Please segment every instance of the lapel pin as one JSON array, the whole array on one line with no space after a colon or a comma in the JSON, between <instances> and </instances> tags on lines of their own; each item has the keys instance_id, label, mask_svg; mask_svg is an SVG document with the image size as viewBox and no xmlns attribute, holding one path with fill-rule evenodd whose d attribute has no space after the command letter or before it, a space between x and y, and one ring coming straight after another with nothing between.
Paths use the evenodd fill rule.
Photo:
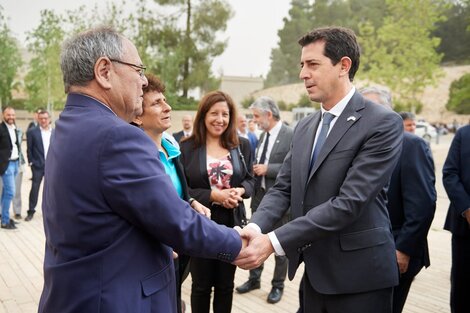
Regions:
<instances>
[{"instance_id":1,"label":"lapel pin","mask_svg":"<svg viewBox=\"0 0 470 313\"><path fill-rule=\"evenodd\" d=\"M350 121L355 121L356 119L356 117L354 116L349 116L347 119L348 123Z\"/></svg>"}]
</instances>

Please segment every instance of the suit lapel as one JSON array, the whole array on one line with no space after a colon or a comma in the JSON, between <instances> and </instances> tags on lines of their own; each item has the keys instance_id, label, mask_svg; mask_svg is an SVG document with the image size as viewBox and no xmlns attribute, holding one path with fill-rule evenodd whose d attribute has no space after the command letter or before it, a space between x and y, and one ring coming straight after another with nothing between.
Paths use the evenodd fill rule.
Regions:
<instances>
[{"instance_id":1,"label":"suit lapel","mask_svg":"<svg viewBox=\"0 0 470 313\"><path fill-rule=\"evenodd\" d=\"M285 131L285 127L287 126L282 125L277 137L272 148L271 153L270 151L270 156L276 153L279 147L281 141L282 141Z\"/></svg>"},{"instance_id":2,"label":"suit lapel","mask_svg":"<svg viewBox=\"0 0 470 313\"><path fill-rule=\"evenodd\" d=\"M200 177L203 177L206 182L207 185L210 189L210 184L207 171L207 159L206 146L204 145L202 145L198 148L197 148L199 160L199 165Z\"/></svg>"},{"instance_id":3,"label":"suit lapel","mask_svg":"<svg viewBox=\"0 0 470 313\"><path fill-rule=\"evenodd\" d=\"M310 180L313 175L339 141L349 129L353 125L361 118L361 114L357 112L364 107L363 101L360 101L361 99L356 92L346 106L342 113L338 118L325 141L323 146L315 162L311 171L308 179Z\"/></svg>"},{"instance_id":4,"label":"suit lapel","mask_svg":"<svg viewBox=\"0 0 470 313\"><path fill-rule=\"evenodd\" d=\"M307 149L305 153L300 153L300 167L298 168L304 169L308 169L310 166L310 162L313 149L313 145L315 138L316 131L318 127L320 120L321 114L321 110L312 115L311 120L306 123L305 142L299 144ZM308 170L300 170L301 180L301 186L305 186L309 176ZM300 150L303 151L303 149Z\"/></svg>"}]
</instances>

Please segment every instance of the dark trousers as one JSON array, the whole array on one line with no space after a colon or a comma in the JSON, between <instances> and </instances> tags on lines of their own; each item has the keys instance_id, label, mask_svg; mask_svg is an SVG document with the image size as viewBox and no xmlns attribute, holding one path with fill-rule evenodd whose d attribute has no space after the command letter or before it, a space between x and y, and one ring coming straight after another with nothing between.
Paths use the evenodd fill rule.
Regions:
<instances>
[{"instance_id":1,"label":"dark trousers","mask_svg":"<svg viewBox=\"0 0 470 313\"><path fill-rule=\"evenodd\" d=\"M29 214L34 214L36 205L37 205L40 186L41 183L44 175L44 168L38 168L33 166L31 167L32 173L32 182L31 189L29 197L29 210L26 212Z\"/></svg>"},{"instance_id":2,"label":"dark trousers","mask_svg":"<svg viewBox=\"0 0 470 313\"><path fill-rule=\"evenodd\" d=\"M214 286L213 313L230 313L232 308L232 304L234 284L234 279L236 267L231 264L216 260L197 258L191 257L190 267L192 279L191 302L191 312L196 313L210 313L210 303L212 288Z\"/></svg>"},{"instance_id":3,"label":"dark trousers","mask_svg":"<svg viewBox=\"0 0 470 313\"><path fill-rule=\"evenodd\" d=\"M451 279L451 290L450 299L451 313L463 313L470 312L470 302L468 298L468 291L470 287L470 236L460 236L452 235L452 256Z\"/></svg>"},{"instance_id":4,"label":"dark trousers","mask_svg":"<svg viewBox=\"0 0 470 313\"><path fill-rule=\"evenodd\" d=\"M407 272L400 275L399 285L395 286L393 290L393 313L401 313L405 304L410 288L415 276L419 273L423 266L423 262L419 259L411 258L409 264Z\"/></svg>"},{"instance_id":5,"label":"dark trousers","mask_svg":"<svg viewBox=\"0 0 470 313\"><path fill-rule=\"evenodd\" d=\"M392 313L392 295L393 287L354 294L338 294L332 295L322 294L316 291L311 285L307 273L305 272L302 280L303 282L303 312L306 313L385 313Z\"/></svg>"},{"instance_id":6,"label":"dark trousers","mask_svg":"<svg viewBox=\"0 0 470 313\"><path fill-rule=\"evenodd\" d=\"M214 287L213 308L213 313L230 313L232 308L234 281L236 266L226 262L210 259L191 257L190 266L190 270L192 278L191 303L191 313L210 313L210 302L212 291ZM211 206L212 219L216 222L233 228L233 211L217 206Z\"/></svg>"},{"instance_id":7,"label":"dark trousers","mask_svg":"<svg viewBox=\"0 0 470 313\"><path fill-rule=\"evenodd\" d=\"M286 278L288 265L288 260L286 256L279 256L275 255L275 267L272 281L271 282L272 286L277 288L284 289L284 282ZM250 270L249 279L255 281L260 281L262 272L264 267L263 263L260 267Z\"/></svg>"}]
</instances>

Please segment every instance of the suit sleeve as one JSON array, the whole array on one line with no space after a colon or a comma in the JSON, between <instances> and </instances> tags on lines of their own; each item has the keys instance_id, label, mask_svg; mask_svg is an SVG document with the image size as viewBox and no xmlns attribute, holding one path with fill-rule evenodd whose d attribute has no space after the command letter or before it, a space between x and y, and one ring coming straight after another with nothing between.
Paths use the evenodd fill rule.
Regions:
<instances>
[{"instance_id":1,"label":"suit sleeve","mask_svg":"<svg viewBox=\"0 0 470 313\"><path fill-rule=\"evenodd\" d=\"M461 158L463 154L462 150L463 141L462 139L464 128L459 130L458 130L453 140L447 157L443 167L443 183L449 199L457 213L461 215L466 209L470 208L470 194L468 190L467 191L462 180L462 173L464 169L460 167L463 162ZM468 162L468 158L466 158L466 162ZM468 131L468 127L464 127L466 128Z\"/></svg>"},{"instance_id":2,"label":"suit sleeve","mask_svg":"<svg viewBox=\"0 0 470 313\"><path fill-rule=\"evenodd\" d=\"M421 251L420 247L425 241L434 216L436 204L435 176L434 171L434 164L430 149L426 143L419 138L416 137L411 140L404 142L403 151L405 159L401 163L401 189L403 202L404 222L395 240L397 250L411 256L417 256L416 251Z\"/></svg>"},{"instance_id":3,"label":"suit sleeve","mask_svg":"<svg viewBox=\"0 0 470 313\"><path fill-rule=\"evenodd\" d=\"M99 170L102 177L102 194L115 212L137 227L143 230L158 241L186 254L208 258L214 258L226 261L233 261L241 249L241 239L235 230L219 225L197 213L184 201L179 198L171 181L155 152L155 145L145 134L136 128L126 126L114 127L105 139L100 152L100 165Z\"/></svg>"}]
</instances>

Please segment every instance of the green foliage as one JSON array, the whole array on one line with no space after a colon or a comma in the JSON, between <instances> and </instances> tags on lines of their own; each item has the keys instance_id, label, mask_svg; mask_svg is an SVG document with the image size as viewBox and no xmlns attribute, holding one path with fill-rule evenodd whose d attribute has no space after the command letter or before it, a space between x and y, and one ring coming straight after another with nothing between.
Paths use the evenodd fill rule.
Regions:
<instances>
[{"instance_id":1,"label":"green foliage","mask_svg":"<svg viewBox=\"0 0 470 313\"><path fill-rule=\"evenodd\" d=\"M172 61L171 68L167 68L169 76L162 75L163 79L173 78L177 89L182 91L182 97L188 98L188 90L198 87L204 90L208 90L213 86L214 82L211 72L211 66L212 60L223 52L226 46L226 42L215 39L219 33L225 30L227 22L231 17L233 13L228 3L224 0L153 0L158 3L176 9L177 14L170 15L171 18L163 22L162 35L167 35L162 39L166 44L155 47L157 52L163 51L156 63L169 63L168 56ZM184 27L180 27L181 21L178 17L185 18Z\"/></svg>"},{"instance_id":2,"label":"green foliage","mask_svg":"<svg viewBox=\"0 0 470 313\"><path fill-rule=\"evenodd\" d=\"M469 27L470 23L470 1L466 0L467 1L452 1L444 6L445 12L446 20L438 22L435 30L433 34L441 39L440 45L438 46L437 51L444 54L442 62L449 63L470 63L470 31Z\"/></svg>"},{"instance_id":3,"label":"green foliage","mask_svg":"<svg viewBox=\"0 0 470 313\"><path fill-rule=\"evenodd\" d=\"M470 114L470 73L464 75L457 80L453 81L450 87L450 91L448 103L446 104L446 108L459 114Z\"/></svg>"},{"instance_id":4,"label":"green foliage","mask_svg":"<svg viewBox=\"0 0 470 313\"><path fill-rule=\"evenodd\" d=\"M366 64L358 75L367 78L372 81L388 86L392 91L394 96L402 105L411 107L411 112L416 112L416 104L425 87L434 84L442 73L439 66L442 55L437 53L435 49L439 45L440 39L431 35L435 24L443 18L440 8L433 0L410 1L406 0L386 0L388 13L382 26L376 29L368 22L361 25L359 41L363 49L364 60Z\"/></svg>"},{"instance_id":5,"label":"green foliage","mask_svg":"<svg viewBox=\"0 0 470 313\"><path fill-rule=\"evenodd\" d=\"M320 106L320 104L316 102L311 101L307 93L303 93L297 103L293 105L291 105L291 109L294 107L310 107L318 109Z\"/></svg>"},{"instance_id":6,"label":"green foliage","mask_svg":"<svg viewBox=\"0 0 470 313\"><path fill-rule=\"evenodd\" d=\"M278 31L279 41L279 46L273 49L271 53L271 68L267 76L265 83L265 87L295 83L299 81L299 66L301 49L296 40L314 28L330 25L342 26L351 28L357 32L359 24L367 21L374 27L378 27L382 25L383 18L386 12L383 8L385 7L385 0L317 0L313 1L305 0L292 0L288 18L284 18L284 25L282 29Z\"/></svg>"},{"instance_id":7,"label":"green foliage","mask_svg":"<svg viewBox=\"0 0 470 313\"><path fill-rule=\"evenodd\" d=\"M243 108L248 109L251 104L255 101L255 98L252 96L250 96L246 98L241 101L241 104Z\"/></svg>"},{"instance_id":8,"label":"green foliage","mask_svg":"<svg viewBox=\"0 0 470 313\"><path fill-rule=\"evenodd\" d=\"M29 100L26 105L26 108L31 111L37 108L47 106L49 111L62 108L65 100L64 89L60 67L60 47L65 34L62 25L64 21L62 17L49 10L43 10L41 13L41 19L38 27L28 34L28 47L33 56L29 65L29 71L25 78L25 83L26 89L29 95Z\"/></svg>"},{"instance_id":9,"label":"green foliage","mask_svg":"<svg viewBox=\"0 0 470 313\"><path fill-rule=\"evenodd\" d=\"M265 83L265 87L288 84L298 82L300 55L300 47L295 39L299 38L309 30L312 26L312 10L308 0L292 0L291 7L289 11L289 17L284 18L284 28L278 31L279 41L279 46L271 51L271 68L267 76Z\"/></svg>"},{"instance_id":10,"label":"green foliage","mask_svg":"<svg viewBox=\"0 0 470 313\"><path fill-rule=\"evenodd\" d=\"M3 14L3 9L0 5L0 109L3 104L9 104L12 98L11 90L16 87L15 78L18 70L22 64L21 55L16 40L12 37L11 32L7 24L7 21Z\"/></svg>"},{"instance_id":11,"label":"green foliage","mask_svg":"<svg viewBox=\"0 0 470 313\"><path fill-rule=\"evenodd\" d=\"M278 106L281 111L284 111L289 110L289 106L285 101L281 100L277 102Z\"/></svg>"}]
</instances>

